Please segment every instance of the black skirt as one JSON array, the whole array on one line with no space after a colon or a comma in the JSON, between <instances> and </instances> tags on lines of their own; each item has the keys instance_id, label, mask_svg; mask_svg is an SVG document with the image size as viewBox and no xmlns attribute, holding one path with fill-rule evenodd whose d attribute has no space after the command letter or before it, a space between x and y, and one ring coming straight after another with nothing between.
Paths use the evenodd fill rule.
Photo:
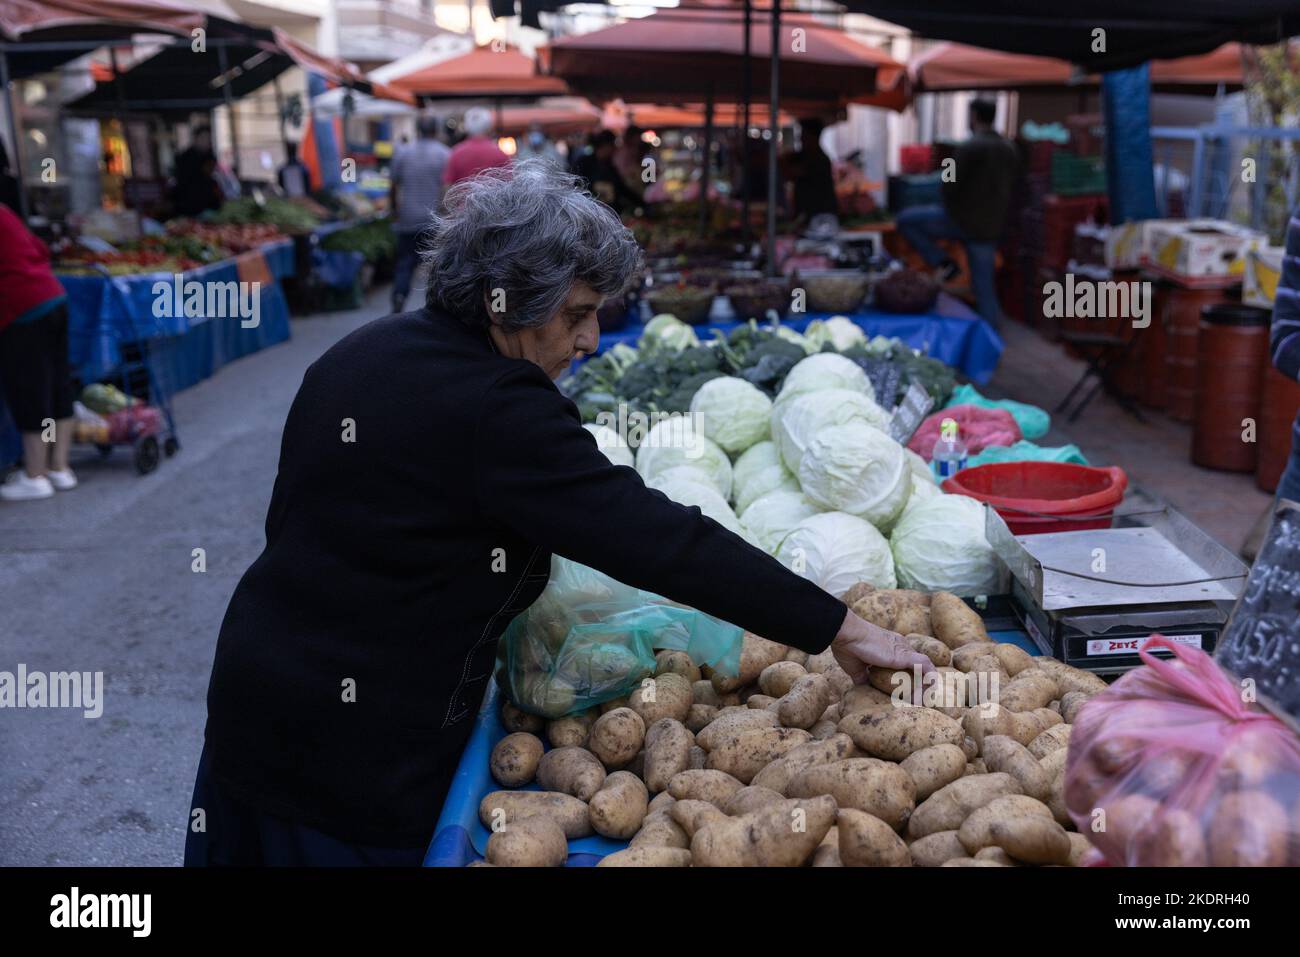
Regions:
<instances>
[{"instance_id":1,"label":"black skirt","mask_svg":"<svg viewBox=\"0 0 1300 957\"><path fill-rule=\"evenodd\" d=\"M74 392L68 358L68 310L64 303L36 320L11 324L0 335L0 388L19 432L41 432L47 419L58 421L73 417Z\"/></svg>"}]
</instances>

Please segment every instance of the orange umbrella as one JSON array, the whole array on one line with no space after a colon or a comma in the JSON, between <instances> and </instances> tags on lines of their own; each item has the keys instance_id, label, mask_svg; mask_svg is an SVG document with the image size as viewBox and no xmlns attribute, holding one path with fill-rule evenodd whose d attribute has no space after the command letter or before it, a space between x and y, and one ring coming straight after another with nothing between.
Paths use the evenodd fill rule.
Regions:
<instances>
[{"instance_id":1,"label":"orange umbrella","mask_svg":"<svg viewBox=\"0 0 1300 957\"><path fill-rule=\"evenodd\" d=\"M972 90L1017 90L1097 86L1100 80L1096 74L1078 76L1069 62L1053 58L991 50L958 43L941 43L915 57L907 67L917 92ZM1242 53L1240 44L1228 43L1207 54L1151 62L1151 84L1158 89L1173 90L1201 87L1212 89L1220 84L1242 86Z\"/></svg>"},{"instance_id":2,"label":"orange umbrella","mask_svg":"<svg viewBox=\"0 0 1300 957\"><path fill-rule=\"evenodd\" d=\"M620 128L629 125L653 129L702 128L706 127L706 107L701 104L685 104L669 106L653 104L624 104L619 117L613 118L607 113L604 125L611 128ZM721 127L735 126L742 122L743 112L738 104L721 104L714 107L714 124ZM767 104L752 104L750 111L750 121L753 126L764 127L768 125L769 108ZM785 111L780 111L779 118L781 127L792 127L796 119Z\"/></svg>"},{"instance_id":3,"label":"orange umbrella","mask_svg":"<svg viewBox=\"0 0 1300 957\"><path fill-rule=\"evenodd\" d=\"M585 34L560 38L539 50L539 65L547 74L564 79L573 89L597 100L620 97L659 102L699 102L711 93L717 101L735 101L741 94L744 29L743 13L731 7L696 7L670 9ZM899 110L905 103L905 90L897 90L906 68L878 48L863 43L809 15L792 13L782 18L780 45L782 49L780 87L782 101L794 112L824 110L828 104L869 103L884 90L886 105ZM766 17L756 15L751 26L752 96L756 101L769 96L771 25Z\"/></svg>"},{"instance_id":4,"label":"orange umbrella","mask_svg":"<svg viewBox=\"0 0 1300 957\"><path fill-rule=\"evenodd\" d=\"M427 99L486 99L519 98L565 95L568 91L563 81L555 77L538 75L534 61L515 47L498 43L481 45L462 55L448 59L391 80L389 85Z\"/></svg>"},{"instance_id":5,"label":"orange umbrella","mask_svg":"<svg viewBox=\"0 0 1300 957\"><path fill-rule=\"evenodd\" d=\"M503 107L500 112L498 135L515 136L526 132L536 126L551 135L558 136L598 129L601 125L601 112L594 106L584 101L568 105L531 105Z\"/></svg>"}]
</instances>

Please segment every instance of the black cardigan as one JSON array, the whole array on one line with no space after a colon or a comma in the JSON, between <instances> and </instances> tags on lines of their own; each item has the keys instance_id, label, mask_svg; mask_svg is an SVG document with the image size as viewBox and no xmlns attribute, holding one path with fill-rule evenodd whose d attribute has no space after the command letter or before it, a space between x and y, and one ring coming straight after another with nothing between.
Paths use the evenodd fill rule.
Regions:
<instances>
[{"instance_id":1,"label":"black cardigan","mask_svg":"<svg viewBox=\"0 0 1300 957\"><path fill-rule=\"evenodd\" d=\"M497 640L513 616L533 603L547 583L551 551L810 653L827 647L845 615L845 605L709 519L647 488L633 469L611 465L581 423L576 409L535 364L498 355L487 336L448 317L420 311L375 320L341 340L309 368L286 420L278 472L266 521L266 548L238 583L221 627L209 691L206 736L216 780L253 807L354 842L399 847L427 843L492 671Z\"/></svg>"}]
</instances>

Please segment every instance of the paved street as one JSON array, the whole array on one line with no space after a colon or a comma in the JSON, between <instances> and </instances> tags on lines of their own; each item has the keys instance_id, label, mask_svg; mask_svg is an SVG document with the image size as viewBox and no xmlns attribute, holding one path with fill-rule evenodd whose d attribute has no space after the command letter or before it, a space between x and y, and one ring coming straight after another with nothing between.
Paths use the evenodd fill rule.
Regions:
<instances>
[{"instance_id":1,"label":"paved street","mask_svg":"<svg viewBox=\"0 0 1300 957\"><path fill-rule=\"evenodd\" d=\"M387 310L388 289L373 293L365 310L294 321L292 340L231 364L207 381L178 395L174 407L183 450L148 477L136 474L128 451L116 451L111 459L73 458L82 486L42 502L0 505L0 671L103 671L105 707L99 719L86 719L79 710L0 710L0 865L175 865L181 862L186 814L202 739L206 686L221 616L239 577L263 546L262 524L273 483L283 419L307 365L341 336ZM207 573L191 572L191 552L197 546L207 550Z\"/></svg>"}]
</instances>

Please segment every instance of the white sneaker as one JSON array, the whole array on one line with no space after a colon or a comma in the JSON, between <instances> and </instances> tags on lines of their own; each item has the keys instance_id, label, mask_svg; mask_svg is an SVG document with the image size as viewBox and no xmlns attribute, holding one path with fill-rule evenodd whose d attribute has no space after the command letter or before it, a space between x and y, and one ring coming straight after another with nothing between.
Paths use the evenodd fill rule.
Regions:
<instances>
[{"instance_id":1,"label":"white sneaker","mask_svg":"<svg viewBox=\"0 0 1300 957\"><path fill-rule=\"evenodd\" d=\"M32 479L21 468L12 472L0 487L0 499L8 501L18 501L42 499L54 496L54 487L44 475Z\"/></svg>"},{"instance_id":2,"label":"white sneaker","mask_svg":"<svg viewBox=\"0 0 1300 957\"><path fill-rule=\"evenodd\" d=\"M70 468L62 471L52 470L47 471L46 476L55 490L60 491L67 491L77 487L78 481L74 472Z\"/></svg>"}]
</instances>

